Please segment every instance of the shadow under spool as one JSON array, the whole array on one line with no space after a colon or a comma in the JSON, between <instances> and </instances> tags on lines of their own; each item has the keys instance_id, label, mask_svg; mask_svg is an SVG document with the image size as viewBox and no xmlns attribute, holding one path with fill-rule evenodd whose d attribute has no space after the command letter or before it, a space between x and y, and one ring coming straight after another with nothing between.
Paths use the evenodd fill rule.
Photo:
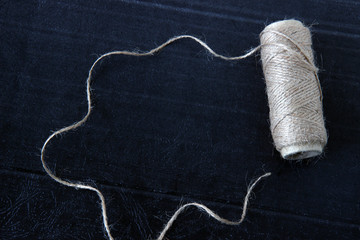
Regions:
<instances>
[{"instance_id":1,"label":"shadow under spool","mask_svg":"<svg viewBox=\"0 0 360 240\"><path fill-rule=\"evenodd\" d=\"M266 27L260 35L262 65L266 83L270 112L270 120L271 130L275 146L283 158L289 160L299 160L316 156L321 154L327 142L327 135L324 122L322 106L322 94L313 55L311 36L309 29L300 22L296 20L285 20L272 23Z\"/></svg>"}]
</instances>

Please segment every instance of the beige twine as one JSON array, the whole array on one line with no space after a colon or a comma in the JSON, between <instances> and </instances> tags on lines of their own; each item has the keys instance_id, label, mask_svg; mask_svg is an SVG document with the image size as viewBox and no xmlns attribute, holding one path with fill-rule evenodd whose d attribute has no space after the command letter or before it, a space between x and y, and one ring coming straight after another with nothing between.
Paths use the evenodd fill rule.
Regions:
<instances>
[{"instance_id":1,"label":"beige twine","mask_svg":"<svg viewBox=\"0 0 360 240\"><path fill-rule=\"evenodd\" d=\"M327 142L327 135L324 123L322 107L322 94L320 85L317 74L318 70L314 63L310 30L300 22L295 20L286 20L273 23L267 26L260 35L261 45L261 55L263 70L265 76L270 112L271 131L276 148L281 154L283 158L290 160L297 160L316 156L322 153L323 149Z\"/></svg>"},{"instance_id":2,"label":"beige twine","mask_svg":"<svg viewBox=\"0 0 360 240\"><path fill-rule=\"evenodd\" d=\"M191 39L197 42L214 56L226 60L239 60L250 56L260 49L260 45L242 56L231 57L227 57L216 53L204 42L197 38L189 35L182 35L174 37L157 47L149 51L145 52L123 51L115 51L107 53L101 56L94 62L89 71L87 80L86 81L86 88L88 109L86 114L80 121L56 131L49 136L44 143L41 152L41 160L43 168L52 179L61 184L78 189L84 189L96 192L100 199L102 212L103 224L107 235L110 240L114 239L111 234L107 218L105 199L102 193L96 188L80 182L75 182L64 180L57 176L50 170L45 161L45 150L49 142L55 137L60 134L76 129L86 122L90 115L92 110L91 90L90 86L94 67L104 58L113 55L125 55L141 57L142 56L150 56L161 50L168 45L180 39ZM270 176L272 173L265 173L265 174L256 179L249 187L246 195L244 199L243 211L239 221L232 221L222 218L204 205L196 202L186 204L180 207L175 213L165 226L157 239L158 240L162 240L169 229L180 213L188 207L193 206L205 211L210 216L222 223L230 225L236 225L241 223L245 218L250 195L253 189L262 178Z\"/></svg>"},{"instance_id":3,"label":"beige twine","mask_svg":"<svg viewBox=\"0 0 360 240\"><path fill-rule=\"evenodd\" d=\"M298 41L296 37L300 34L301 30L306 34L301 28L297 34L295 24L291 25L291 31L286 31L286 23L281 30L269 28L272 24L267 27L261 34L261 45L253 49L244 55L235 57L227 57L216 53L204 42L197 38L189 35L183 35L174 37L157 47L147 52L123 51L115 51L104 54L97 59L90 68L86 82L87 103L88 107L86 115L81 120L54 132L46 139L41 150L41 159L42 165L47 174L54 180L61 184L78 189L84 189L96 192L100 199L102 214L104 228L109 239L113 240L108 223L105 200L103 194L96 188L80 182L73 182L68 180L64 180L57 176L50 170L45 161L45 150L47 146L52 139L60 134L76 129L86 122L92 112L91 91L90 87L93 72L96 65L104 58L112 55L149 56L158 52L168 45L180 39L191 39L197 42L214 56L226 60L240 60L252 55L260 49L262 49L263 65L265 76L267 82L270 106L272 128L275 144L280 152L285 148L292 145L287 142L294 143L294 146L298 146L299 141L285 141L286 143L278 147L278 135L284 134L280 130L287 131L285 136L298 133L302 134L300 138L291 137L295 139L301 139L300 144L306 144L313 143L307 135L314 136L319 136L313 130L318 128L306 125L302 122L314 123L322 122L313 113L309 119L303 119L309 116L307 113L312 112L311 108L316 106L316 110L322 116L321 101L320 103L320 109L318 101L305 101L316 96L316 91L311 91L310 87L316 87L317 81L316 68L313 63L313 56L311 50L311 44L310 35L306 36L306 40ZM249 187L244 200L242 214L240 220L236 221L232 221L222 218L204 205L195 202L186 204L180 207L169 220L156 240L162 240L169 229L182 211L189 207L194 206L204 211L210 216L222 223L229 225L237 225L242 223L245 218L251 192L256 185L262 178L270 176L272 173L266 173L254 181ZM287 130L284 126L284 118L288 122L288 116L282 118L275 114L278 109L281 109L284 114L292 114L290 118L295 120L289 125L296 128L305 128L299 131ZM294 103L297 107L293 109L295 111L284 111L290 107L286 107L282 106L280 100L276 98L276 94L283 94L281 98L285 103ZM291 88L291 83L286 79L293 78L296 80L301 76L300 72L306 74L301 79L307 82L306 86L300 82L294 80L294 84L300 84L301 87L295 87ZM288 86L289 92L285 92L285 88L275 87L278 82ZM324 141L313 141L315 143L319 142L323 148L327 140ZM306 97L301 97L302 92L305 88ZM293 114L297 109L301 109L300 113ZM311 74L315 75L315 81L309 80L314 78ZM300 104L295 101L300 98ZM289 96L291 94L296 94L296 96ZM300 123L300 127L294 125ZM288 73L295 70L295 73ZM276 71L271 71L272 67ZM268 77L271 81L269 84ZM291 100L286 99L290 97Z\"/></svg>"}]
</instances>

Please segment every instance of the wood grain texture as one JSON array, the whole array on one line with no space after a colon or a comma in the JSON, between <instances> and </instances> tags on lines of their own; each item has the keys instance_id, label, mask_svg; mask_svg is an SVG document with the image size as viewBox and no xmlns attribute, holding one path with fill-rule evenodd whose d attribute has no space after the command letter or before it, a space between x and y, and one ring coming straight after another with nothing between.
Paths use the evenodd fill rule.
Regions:
<instances>
[{"instance_id":1,"label":"wood grain texture","mask_svg":"<svg viewBox=\"0 0 360 240\"><path fill-rule=\"evenodd\" d=\"M106 59L96 68L92 87L94 91L94 112L86 126L54 140L49 146L47 157L49 165L60 177L92 183L102 190L108 202L109 220L116 239L145 239L150 236L155 237L169 217L181 202L198 201L208 204L217 212L230 219L238 219L248 183L265 170L275 173L256 188L246 222L238 227L230 227L219 224L196 211L190 210L180 217L168 235L170 239L358 239L360 235L360 114L358 98L360 91L359 47L360 43L360 4L354 1L227 1L220 4L216 1L77 1L62 0L58 1L1 1L0 9L0 239L104 239L97 196L88 191L78 191L58 185L45 175L40 162L40 148L51 130L58 129L80 119L86 113L85 84L88 70L98 55L113 50L151 49L174 35L191 34L202 38L217 52L227 55L238 55L259 44L258 35L267 23L286 18L296 18L312 26L313 41L324 97L324 112L330 139L323 156L310 162L291 164L283 161L273 147L269 128L267 100L259 56L238 62L227 62L212 58L195 43L188 40L175 43L153 57L139 58L116 56Z\"/></svg>"}]
</instances>

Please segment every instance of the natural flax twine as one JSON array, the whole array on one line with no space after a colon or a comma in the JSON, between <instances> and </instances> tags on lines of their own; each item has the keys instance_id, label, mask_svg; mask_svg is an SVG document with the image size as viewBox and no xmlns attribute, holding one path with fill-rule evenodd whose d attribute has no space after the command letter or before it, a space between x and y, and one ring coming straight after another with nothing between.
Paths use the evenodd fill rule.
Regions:
<instances>
[{"instance_id":1,"label":"natural flax twine","mask_svg":"<svg viewBox=\"0 0 360 240\"><path fill-rule=\"evenodd\" d=\"M285 159L301 159L315 156L321 153L327 139L322 112L322 98L320 85L317 76L317 68L315 67L311 45L311 36L309 30L296 20L285 20L268 25L260 35L262 44L243 55L234 57L229 57L218 54L204 42L194 36L184 35L173 37L157 47L146 52L130 51L116 51L105 53L95 60L90 69L86 80L87 112L82 119L70 125L53 132L45 141L41 150L41 160L43 168L51 178L61 184L78 189L83 189L95 192L99 197L104 229L108 238L114 240L108 222L105 199L101 191L97 188L84 183L63 179L55 175L45 162L45 150L53 138L71 130L78 128L86 122L92 112L91 83L94 70L98 63L105 58L114 55L124 55L140 57L153 55L171 43L183 39L190 39L198 43L209 52L212 56L231 61L243 59L255 54L260 48L267 88L270 110L271 129L276 147ZM211 217L224 224L231 225L239 225L244 221L248 206L251 193L260 180L271 175L271 173L265 173L253 181L249 186L243 202L241 217L237 220L233 221L221 217L204 205L196 202L184 204L177 209L158 236L156 240L163 240L167 232L182 211L189 207L195 207L205 212Z\"/></svg>"},{"instance_id":2,"label":"natural flax twine","mask_svg":"<svg viewBox=\"0 0 360 240\"><path fill-rule=\"evenodd\" d=\"M314 63L310 30L300 22L295 20L285 20L273 23L267 26L260 35L261 45L261 55L263 71L265 76L270 112L271 131L276 148L281 154L283 158L290 160L298 160L313 157L322 153L323 149L327 142L327 135L324 123L322 107L322 94L320 85L317 74L318 70Z\"/></svg>"}]
</instances>

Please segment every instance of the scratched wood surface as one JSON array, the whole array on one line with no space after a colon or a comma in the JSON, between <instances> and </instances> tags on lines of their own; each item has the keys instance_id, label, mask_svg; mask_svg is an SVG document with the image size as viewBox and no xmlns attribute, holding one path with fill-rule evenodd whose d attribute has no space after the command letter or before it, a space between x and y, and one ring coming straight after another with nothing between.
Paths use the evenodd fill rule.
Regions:
<instances>
[{"instance_id":1,"label":"scratched wood surface","mask_svg":"<svg viewBox=\"0 0 360 240\"><path fill-rule=\"evenodd\" d=\"M107 59L97 66L92 87L94 95L94 111L86 125L54 140L49 146L46 159L51 169L63 178L86 182L98 187L105 195L112 232L116 239L143 239L154 238L180 203L194 201L203 202L223 216L234 220L240 217L243 198L250 180L266 171L272 171L273 175L261 183L254 192L246 221L240 226L234 227L222 225L193 209L187 210L178 220L167 236L170 240L200 239L360 239L360 105L358 100L360 92L360 4L356 1L222 1L112 1L60 1L0 1L0 239L105 239L97 197L94 193L61 186L45 175L40 162L40 148L51 131L70 124L82 118L86 112L85 80L91 64L100 54L113 50L149 50L175 35L186 34L195 35L208 43L218 53L226 55L239 55L259 44L258 35L265 25L277 20L296 18L311 26L313 41L324 97L324 110L329 138L329 142L322 157L300 163L290 163L283 161L274 149L269 129L267 100L259 55L236 63L213 58L197 44L189 40L178 41L152 57L140 58L116 56Z\"/></svg>"}]
</instances>

